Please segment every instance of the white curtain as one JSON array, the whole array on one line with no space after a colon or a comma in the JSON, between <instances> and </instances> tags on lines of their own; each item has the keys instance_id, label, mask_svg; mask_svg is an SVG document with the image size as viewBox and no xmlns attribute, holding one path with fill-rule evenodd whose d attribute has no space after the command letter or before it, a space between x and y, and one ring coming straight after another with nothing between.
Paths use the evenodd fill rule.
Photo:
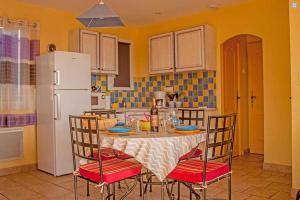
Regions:
<instances>
[{"instance_id":1,"label":"white curtain","mask_svg":"<svg viewBox=\"0 0 300 200\"><path fill-rule=\"evenodd\" d=\"M0 127L6 127L32 125L36 122L35 109L35 58L39 53L39 29L38 24L20 20L13 20L3 17L0 20Z\"/></svg>"}]
</instances>

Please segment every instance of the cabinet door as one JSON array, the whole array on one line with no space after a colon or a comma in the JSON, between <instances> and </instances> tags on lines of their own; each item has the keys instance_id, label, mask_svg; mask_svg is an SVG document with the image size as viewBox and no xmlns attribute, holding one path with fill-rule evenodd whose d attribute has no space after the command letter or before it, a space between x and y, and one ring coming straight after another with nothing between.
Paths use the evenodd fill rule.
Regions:
<instances>
[{"instance_id":1,"label":"cabinet door","mask_svg":"<svg viewBox=\"0 0 300 200\"><path fill-rule=\"evenodd\" d=\"M194 28L181 31L175 32L175 54L176 70L177 72L184 71L195 70L204 69L204 28L202 27L196 27L198 28Z\"/></svg>"},{"instance_id":2,"label":"cabinet door","mask_svg":"<svg viewBox=\"0 0 300 200\"><path fill-rule=\"evenodd\" d=\"M174 66L174 40L173 33L166 33L168 34L163 34L151 37L149 40L149 66L150 74L164 73L167 72L173 72Z\"/></svg>"},{"instance_id":3,"label":"cabinet door","mask_svg":"<svg viewBox=\"0 0 300 200\"><path fill-rule=\"evenodd\" d=\"M118 37L113 35L103 34L100 35L101 40L100 41L101 51L100 64L101 62L100 72L107 74L118 74Z\"/></svg>"},{"instance_id":4,"label":"cabinet door","mask_svg":"<svg viewBox=\"0 0 300 200\"><path fill-rule=\"evenodd\" d=\"M99 66L99 35L97 32L82 30L80 30L80 52L83 53L89 54L91 57L91 65L92 71L94 70L98 70Z\"/></svg>"}]
</instances>

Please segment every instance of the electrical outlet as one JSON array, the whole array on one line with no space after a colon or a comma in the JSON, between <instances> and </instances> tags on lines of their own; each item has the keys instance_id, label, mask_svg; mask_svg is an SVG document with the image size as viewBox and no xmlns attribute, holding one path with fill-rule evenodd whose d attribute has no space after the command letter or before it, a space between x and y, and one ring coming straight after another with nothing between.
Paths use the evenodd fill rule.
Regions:
<instances>
[{"instance_id":1,"label":"electrical outlet","mask_svg":"<svg viewBox=\"0 0 300 200\"><path fill-rule=\"evenodd\" d=\"M295 1L294 0L291 4L291 7L295 9L298 8L298 3Z\"/></svg>"}]
</instances>

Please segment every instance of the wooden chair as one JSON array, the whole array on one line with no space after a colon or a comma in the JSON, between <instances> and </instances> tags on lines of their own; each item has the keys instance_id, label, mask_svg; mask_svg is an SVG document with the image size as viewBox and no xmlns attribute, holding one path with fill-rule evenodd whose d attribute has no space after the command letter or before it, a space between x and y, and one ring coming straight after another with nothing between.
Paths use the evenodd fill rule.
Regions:
<instances>
[{"instance_id":1,"label":"wooden chair","mask_svg":"<svg viewBox=\"0 0 300 200\"><path fill-rule=\"evenodd\" d=\"M102 200L104 200L104 190L106 187L108 195L105 199L115 198L115 184L123 180L131 178L135 178L136 180L132 186L127 188L127 190L121 198L124 199L135 187L139 178L141 183L143 183L141 173L142 165L140 164L117 158L106 160L102 160L102 150L100 142L100 135L98 127L98 117L69 116L70 131L72 150L74 173L74 182L75 200L78 200L77 187L77 179L80 178L88 181L87 187L89 187L89 182L93 182L100 188ZM96 149L98 158L93 155ZM144 197L143 192L142 194L142 200ZM83 126L83 124L87 124L87 126ZM111 186L112 188L112 194L111 191Z\"/></svg>"},{"instance_id":2,"label":"wooden chair","mask_svg":"<svg viewBox=\"0 0 300 200\"><path fill-rule=\"evenodd\" d=\"M85 111L84 114L89 115L97 115L101 117L105 117L109 118L112 117L116 118L116 110L93 110L91 111Z\"/></svg>"},{"instance_id":3,"label":"wooden chair","mask_svg":"<svg viewBox=\"0 0 300 200\"><path fill-rule=\"evenodd\" d=\"M205 115L205 111L204 109L194 108L179 108L178 110L181 115L180 117L179 115L179 121L180 119L183 123L186 121L187 121L189 125L194 125L199 126L201 122L202 127L203 125L204 127ZM197 147L195 147L189 152L181 157L180 160L184 160L192 158L201 157L202 155L202 150ZM189 115L186 115L187 114Z\"/></svg>"},{"instance_id":4,"label":"wooden chair","mask_svg":"<svg viewBox=\"0 0 300 200\"><path fill-rule=\"evenodd\" d=\"M205 149L205 155L204 160L197 159L185 160L179 162L176 168L168 175L168 179L173 179L179 183L183 183L185 186L189 188L191 192L190 199L195 195L196 199L200 199L200 195L197 191L203 192L204 199L206 199L206 193L207 187L211 184L219 181L224 178L228 178L228 199L231 199L231 171L233 148L235 130L236 122L236 114L229 114L231 115L212 116L208 117L207 135ZM178 199L180 199L180 189L178 192Z\"/></svg>"},{"instance_id":5,"label":"wooden chair","mask_svg":"<svg viewBox=\"0 0 300 200\"><path fill-rule=\"evenodd\" d=\"M187 121L189 125L194 125L199 126L200 124L200 122L203 127L205 123L205 109L197 108L180 108L177 110L181 113L181 117L180 115L179 120L181 120L184 124Z\"/></svg>"}]
</instances>

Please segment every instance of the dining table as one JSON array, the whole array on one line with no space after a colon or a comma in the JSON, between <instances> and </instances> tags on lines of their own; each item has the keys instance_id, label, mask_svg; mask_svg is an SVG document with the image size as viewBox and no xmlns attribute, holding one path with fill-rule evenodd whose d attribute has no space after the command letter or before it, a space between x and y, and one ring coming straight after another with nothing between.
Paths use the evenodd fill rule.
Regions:
<instances>
[{"instance_id":1,"label":"dining table","mask_svg":"<svg viewBox=\"0 0 300 200\"><path fill-rule=\"evenodd\" d=\"M189 152L200 143L205 142L206 140L206 135L205 131L199 131L195 133L179 133L174 129L167 129L169 130L160 131L156 133L152 132L143 132L131 134L112 134L108 132L103 132L100 134L101 146L103 148L111 148L115 150L121 151L129 155L144 166L144 167L152 172L156 176L159 181L165 181L168 174L174 170L181 157Z\"/></svg>"}]
</instances>

